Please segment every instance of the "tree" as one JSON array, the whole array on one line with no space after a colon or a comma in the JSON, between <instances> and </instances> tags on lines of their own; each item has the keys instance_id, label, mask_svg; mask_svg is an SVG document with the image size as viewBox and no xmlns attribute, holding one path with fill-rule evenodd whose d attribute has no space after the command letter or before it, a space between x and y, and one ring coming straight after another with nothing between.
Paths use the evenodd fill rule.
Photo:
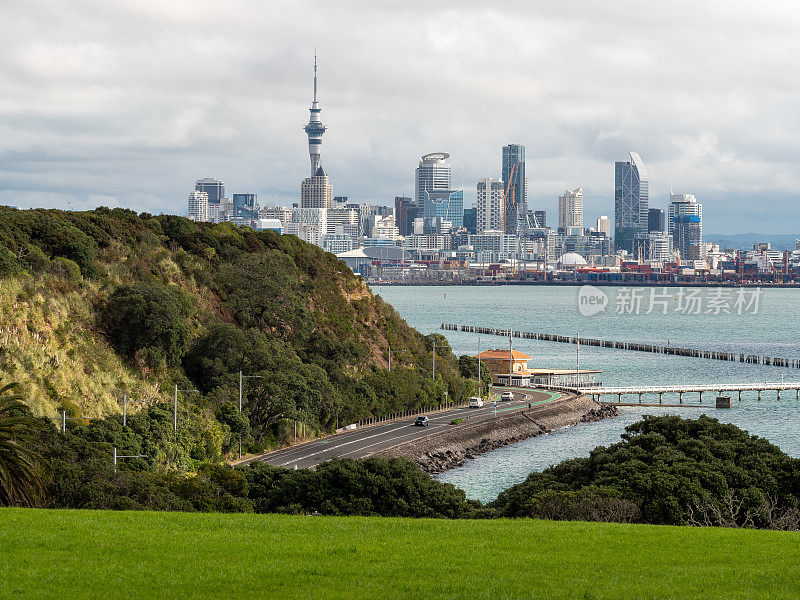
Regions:
<instances>
[{"instance_id":1,"label":"tree","mask_svg":"<svg viewBox=\"0 0 800 600\"><path fill-rule=\"evenodd\" d=\"M129 285L120 286L111 295L105 309L104 318L111 339L122 353L132 357L138 352L143 351L143 358L153 366L157 366L163 359L170 365L177 365L186 350L191 332L189 321L195 307L183 291L176 287L168 287L158 283L142 281Z\"/></svg>"},{"instance_id":2,"label":"tree","mask_svg":"<svg viewBox=\"0 0 800 600\"><path fill-rule=\"evenodd\" d=\"M44 501L47 470L40 452L40 435L43 423L32 416L29 409L23 402L16 383L10 383L0 389L0 505L13 506L38 506Z\"/></svg>"}]
</instances>

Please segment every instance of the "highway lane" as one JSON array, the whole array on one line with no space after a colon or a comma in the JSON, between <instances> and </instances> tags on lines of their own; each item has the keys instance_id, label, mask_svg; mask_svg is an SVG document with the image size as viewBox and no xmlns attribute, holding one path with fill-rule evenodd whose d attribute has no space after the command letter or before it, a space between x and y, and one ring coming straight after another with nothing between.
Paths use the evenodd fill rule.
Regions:
<instances>
[{"instance_id":1,"label":"highway lane","mask_svg":"<svg viewBox=\"0 0 800 600\"><path fill-rule=\"evenodd\" d=\"M259 456L249 461L265 461L272 465L290 468L301 468L312 467L333 457L348 458L363 458L401 443L436 432L448 426L453 419L460 418L470 422L494 417L495 407L488 401L483 408L457 408L427 415L431 421L428 427L413 426L416 416L333 435L317 440L289 447ZM529 402L542 402L550 399L551 394L547 392L531 391L515 391L515 401L498 402L496 411L498 415L527 408Z\"/></svg>"}]
</instances>

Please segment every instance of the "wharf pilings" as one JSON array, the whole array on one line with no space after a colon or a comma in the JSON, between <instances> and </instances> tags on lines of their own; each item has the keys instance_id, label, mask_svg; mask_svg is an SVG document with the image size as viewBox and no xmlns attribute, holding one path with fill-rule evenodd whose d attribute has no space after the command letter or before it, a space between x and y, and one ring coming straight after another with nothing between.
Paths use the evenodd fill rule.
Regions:
<instances>
[{"instance_id":1,"label":"wharf pilings","mask_svg":"<svg viewBox=\"0 0 800 600\"><path fill-rule=\"evenodd\" d=\"M800 359L794 359L779 357L679 347L668 345L650 344L587 338L575 336L566 336L548 333L512 330L471 325L463 325L442 323L441 330L459 331L471 333L528 339L562 343L577 344L634 351L717 360L800 369Z\"/></svg>"}]
</instances>

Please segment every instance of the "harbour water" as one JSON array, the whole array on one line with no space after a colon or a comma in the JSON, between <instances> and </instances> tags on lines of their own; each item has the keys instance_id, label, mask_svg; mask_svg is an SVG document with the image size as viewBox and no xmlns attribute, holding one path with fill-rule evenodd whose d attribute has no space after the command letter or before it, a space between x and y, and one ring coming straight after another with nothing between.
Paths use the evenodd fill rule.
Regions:
<instances>
[{"instance_id":1,"label":"harbour water","mask_svg":"<svg viewBox=\"0 0 800 600\"><path fill-rule=\"evenodd\" d=\"M739 311L732 301L716 315L707 289L698 291L705 302L699 314L677 312L682 304L674 287L669 294L669 306L663 301L648 313L650 288L639 288L642 300L640 311L616 311L624 305L619 301L620 289L609 290L609 303L604 311L592 316L582 316L578 306L579 287L517 286L473 287L373 287L373 291L389 302L410 325L425 333L439 332L446 336L455 354L478 354L478 335L439 329L442 322L552 333L561 335L668 345L800 359L800 291L792 289L763 289L758 300L758 308ZM703 395L708 408L656 408L622 407L618 419L575 426L490 452L438 477L465 490L469 497L488 502L502 490L525 479L529 473L570 458L587 455L596 446L616 443L625 426L640 419L642 414L676 414L693 417L705 413L769 439L792 456L800 456L800 404L793 393L784 393L779 401L771 391L759 402L755 394L744 394L741 404L734 393L734 408L720 411L713 407L713 394ZM546 368L575 368L603 370L600 380L606 385L636 385L800 381L800 369L796 369L583 346L577 354L575 345L514 338L514 348L532 356L531 366ZM481 336L481 349L508 348L508 339L495 336Z\"/></svg>"}]
</instances>

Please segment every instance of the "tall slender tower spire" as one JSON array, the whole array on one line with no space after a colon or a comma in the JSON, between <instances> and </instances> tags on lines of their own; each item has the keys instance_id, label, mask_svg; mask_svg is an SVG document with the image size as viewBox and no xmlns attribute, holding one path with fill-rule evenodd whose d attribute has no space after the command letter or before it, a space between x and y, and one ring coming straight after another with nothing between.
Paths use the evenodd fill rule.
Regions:
<instances>
[{"instance_id":1,"label":"tall slender tower spire","mask_svg":"<svg viewBox=\"0 0 800 600\"><path fill-rule=\"evenodd\" d=\"M320 169L320 159L322 143L322 136L326 129L320 119L321 108L319 106L317 99L317 56L315 49L314 66L314 90L313 101L310 110L310 119L308 123L304 128L308 138L309 151L311 163L311 177L315 176Z\"/></svg>"}]
</instances>

